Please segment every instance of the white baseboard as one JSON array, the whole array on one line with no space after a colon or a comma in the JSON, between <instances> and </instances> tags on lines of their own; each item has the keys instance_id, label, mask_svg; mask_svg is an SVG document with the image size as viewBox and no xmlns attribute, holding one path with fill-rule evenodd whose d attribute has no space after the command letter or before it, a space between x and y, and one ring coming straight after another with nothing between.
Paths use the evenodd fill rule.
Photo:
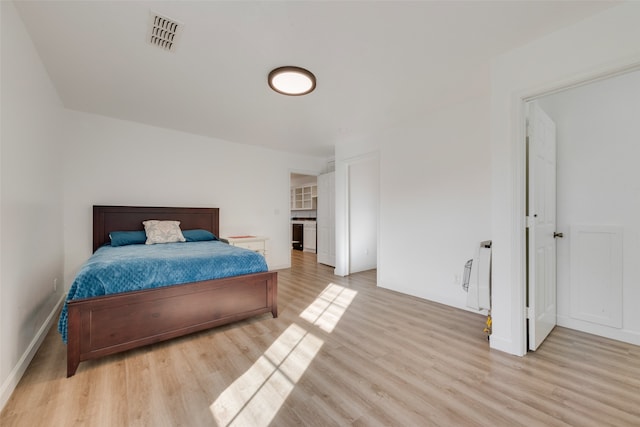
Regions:
<instances>
[{"instance_id":1,"label":"white baseboard","mask_svg":"<svg viewBox=\"0 0 640 427\"><path fill-rule=\"evenodd\" d=\"M8 401L16 387L36 353L47 334L50 328L57 317L57 313L64 301L66 294L63 294L59 301L55 305L45 321L34 337L30 344L16 365L0 388L0 410L2 410Z\"/></svg>"},{"instance_id":2,"label":"white baseboard","mask_svg":"<svg viewBox=\"0 0 640 427\"><path fill-rule=\"evenodd\" d=\"M448 297L432 293L418 293L405 289L401 289L394 287L388 286L384 283L381 283L378 279L377 287L393 291L401 294L408 295L425 300L462 310L471 312L482 315L487 315L487 310L478 310L468 307L461 302L459 298Z\"/></svg>"},{"instance_id":3,"label":"white baseboard","mask_svg":"<svg viewBox=\"0 0 640 427\"><path fill-rule=\"evenodd\" d=\"M640 332L626 329L620 329L604 325L601 325L561 315L557 315L557 325L560 326L588 333L595 335L636 345L640 345Z\"/></svg>"}]
</instances>

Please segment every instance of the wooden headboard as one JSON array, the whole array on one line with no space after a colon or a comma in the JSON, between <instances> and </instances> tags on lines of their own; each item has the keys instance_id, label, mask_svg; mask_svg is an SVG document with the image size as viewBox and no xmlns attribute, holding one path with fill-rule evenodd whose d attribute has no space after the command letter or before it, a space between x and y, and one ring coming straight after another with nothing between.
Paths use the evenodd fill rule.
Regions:
<instances>
[{"instance_id":1,"label":"wooden headboard","mask_svg":"<svg viewBox=\"0 0 640 427\"><path fill-rule=\"evenodd\" d=\"M110 231L129 231L144 230L142 221L154 219L159 220L176 220L181 222L180 226L182 230L195 229L204 229L210 231L215 235L219 237L219 208L195 208L173 207L143 207L121 206L93 206L93 251L110 241L109 235Z\"/></svg>"}]
</instances>

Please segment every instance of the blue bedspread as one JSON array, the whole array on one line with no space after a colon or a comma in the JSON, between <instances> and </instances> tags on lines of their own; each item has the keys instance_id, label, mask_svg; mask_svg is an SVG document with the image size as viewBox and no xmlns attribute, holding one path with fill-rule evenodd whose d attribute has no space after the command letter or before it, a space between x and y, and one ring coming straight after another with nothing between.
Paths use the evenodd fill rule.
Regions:
<instances>
[{"instance_id":1,"label":"blue bedspread","mask_svg":"<svg viewBox=\"0 0 640 427\"><path fill-rule=\"evenodd\" d=\"M133 245L116 247L104 246L98 249L84 264L77 275L67 295L67 301L98 296L213 279L260 272L268 270L264 257L255 252L217 241L210 241L148 245ZM66 301L58 323L58 330L61 334L63 341L67 343L67 306Z\"/></svg>"}]
</instances>

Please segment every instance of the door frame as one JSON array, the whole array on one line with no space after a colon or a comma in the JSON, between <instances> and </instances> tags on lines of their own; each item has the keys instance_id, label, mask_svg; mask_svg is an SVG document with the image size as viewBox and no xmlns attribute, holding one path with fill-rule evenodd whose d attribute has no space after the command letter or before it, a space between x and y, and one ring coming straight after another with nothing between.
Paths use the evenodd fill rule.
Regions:
<instances>
[{"instance_id":1,"label":"door frame","mask_svg":"<svg viewBox=\"0 0 640 427\"><path fill-rule=\"evenodd\" d=\"M519 285L513 288L512 300L520 315L516 317L517 322L514 326L520 333L519 338L520 355L525 355L528 351L527 338L528 334L527 321L527 250L526 227L527 185L527 160L526 145L527 131L526 127L527 113L527 103L566 90L631 72L640 70L640 63L635 63L630 65L614 67L608 70L595 72L589 75L581 75L574 78L552 83L544 87L520 92L514 96L515 100L512 112L517 135L513 143L514 167L512 171L514 198L515 203L512 210L513 238L511 244L511 249L514 256L513 274L514 282Z\"/></svg>"},{"instance_id":2,"label":"door frame","mask_svg":"<svg viewBox=\"0 0 640 427\"><path fill-rule=\"evenodd\" d=\"M286 220L288 224L288 237L287 244L289 248L287 252L288 256L288 267L284 268L291 268L292 264L291 251L292 231L291 220L291 192L290 194L291 186L291 174L297 174L311 176L319 176L322 172L308 170L296 169L289 168L287 174L288 189L287 194L288 194L287 198L288 202L286 211Z\"/></svg>"},{"instance_id":3,"label":"door frame","mask_svg":"<svg viewBox=\"0 0 640 427\"><path fill-rule=\"evenodd\" d=\"M350 193L351 189L350 172L351 165L362 161L373 160L377 161L378 173L378 180L377 184L378 198L377 239L376 245L377 251L377 257L376 264L380 266L380 159L379 150L375 150L351 157L336 161L335 171L336 189L336 203L335 207L336 211L336 263L334 274L342 277L350 275L351 230L350 228L351 218Z\"/></svg>"}]
</instances>

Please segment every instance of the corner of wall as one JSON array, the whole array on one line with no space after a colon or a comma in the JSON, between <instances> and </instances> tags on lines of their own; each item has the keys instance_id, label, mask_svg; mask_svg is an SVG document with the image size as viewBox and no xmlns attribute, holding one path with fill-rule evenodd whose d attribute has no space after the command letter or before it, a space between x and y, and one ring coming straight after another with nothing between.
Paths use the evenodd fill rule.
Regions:
<instances>
[{"instance_id":1,"label":"corner of wall","mask_svg":"<svg viewBox=\"0 0 640 427\"><path fill-rule=\"evenodd\" d=\"M492 334L490 337L490 349L501 351L512 355L519 356L524 356L526 353L521 350L512 340Z\"/></svg>"},{"instance_id":2,"label":"corner of wall","mask_svg":"<svg viewBox=\"0 0 640 427\"><path fill-rule=\"evenodd\" d=\"M60 144L63 139L61 120L62 103L13 1L0 3L2 38L1 112L2 130L0 151L2 156L0 207L0 234L4 250L0 253L0 327L0 403L4 406L50 328L63 299L62 286L52 288L52 280L60 279L64 255L62 240L63 192Z\"/></svg>"}]
</instances>

